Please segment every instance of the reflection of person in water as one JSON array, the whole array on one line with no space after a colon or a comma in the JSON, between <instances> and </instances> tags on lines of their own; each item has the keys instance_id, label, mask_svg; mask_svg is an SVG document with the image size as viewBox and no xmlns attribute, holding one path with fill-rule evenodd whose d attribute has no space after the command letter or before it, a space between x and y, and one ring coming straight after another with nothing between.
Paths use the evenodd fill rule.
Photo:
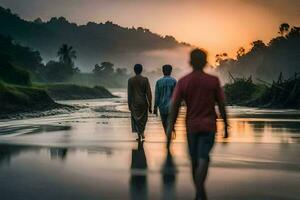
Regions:
<instances>
[{"instance_id":1,"label":"reflection of person in water","mask_svg":"<svg viewBox=\"0 0 300 200\"><path fill-rule=\"evenodd\" d=\"M163 184L162 199L165 200L171 200L176 199L176 168L175 164L173 160L173 157L170 151L168 151L165 162L162 168L162 178Z\"/></svg>"},{"instance_id":2,"label":"reflection of person in water","mask_svg":"<svg viewBox=\"0 0 300 200\"><path fill-rule=\"evenodd\" d=\"M58 158L62 160L65 160L68 152L68 149L66 148L51 148L50 150L50 154L52 159L56 159Z\"/></svg>"},{"instance_id":3,"label":"reflection of person in water","mask_svg":"<svg viewBox=\"0 0 300 200\"><path fill-rule=\"evenodd\" d=\"M130 195L132 200L144 200L148 199L147 182L147 174L146 170L147 168L147 162L145 152L143 146L143 142L138 142L138 149L133 149L132 152L131 172L130 185Z\"/></svg>"}]
</instances>

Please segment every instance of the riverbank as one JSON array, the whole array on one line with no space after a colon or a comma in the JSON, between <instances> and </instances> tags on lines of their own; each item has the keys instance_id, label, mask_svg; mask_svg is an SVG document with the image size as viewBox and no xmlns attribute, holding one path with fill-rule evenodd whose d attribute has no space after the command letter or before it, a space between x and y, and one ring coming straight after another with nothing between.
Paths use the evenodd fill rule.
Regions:
<instances>
[{"instance_id":1,"label":"riverbank","mask_svg":"<svg viewBox=\"0 0 300 200\"><path fill-rule=\"evenodd\" d=\"M105 88L101 86L90 87L72 84L46 84L44 85L38 85L36 86L40 88L46 90L46 91L52 99L57 100L74 100L93 99L111 98L115 98L118 96L113 95L110 91Z\"/></svg>"},{"instance_id":2,"label":"riverbank","mask_svg":"<svg viewBox=\"0 0 300 200\"><path fill-rule=\"evenodd\" d=\"M300 109L300 78L297 73L295 76L288 79L283 79L281 73L277 81L273 81L273 83L269 83L263 80L257 79L260 83L253 82L252 77L247 78L234 78L232 83L227 83L224 87L227 103L230 105L247 106L252 107L263 108L286 109Z\"/></svg>"},{"instance_id":3,"label":"riverbank","mask_svg":"<svg viewBox=\"0 0 300 200\"><path fill-rule=\"evenodd\" d=\"M34 85L35 86L22 86L0 83L0 119L17 119L29 117L39 117L58 114L69 113L75 110L79 109L79 107L71 105L64 105L55 101L62 100L69 100L92 99L113 98L117 97L103 87L99 86L91 87L80 86L76 85L60 84Z\"/></svg>"},{"instance_id":4,"label":"riverbank","mask_svg":"<svg viewBox=\"0 0 300 200\"><path fill-rule=\"evenodd\" d=\"M31 87L12 85L0 83L0 119L13 118L34 117L38 117L48 115L52 115L56 113L69 112L76 109L74 106L64 105L57 103L49 96L45 90L37 88Z\"/></svg>"},{"instance_id":5,"label":"riverbank","mask_svg":"<svg viewBox=\"0 0 300 200\"><path fill-rule=\"evenodd\" d=\"M169 199L188 200L194 199L194 188L192 184L191 168L186 146L186 135L184 125L184 114L177 120L176 129L176 138L173 142L171 148L173 162L168 162L165 147L165 137L159 116L149 115L149 121L145 132L146 140L143 146L139 146L135 140L136 135L131 133L130 114L128 110L125 97L118 99L111 99L64 101L58 103L87 107L69 114L57 115L48 117L0 121L0 186L1 200L20 199L59 199L72 200L87 199L91 200L102 199L115 200ZM210 169L207 184L208 195L211 200L263 199L278 200L296 200L300 194L298 189L300 166L299 160L300 146L299 134L300 130L300 112L292 110L254 109L238 107L228 107L231 137L225 140L222 137L222 120L218 121L218 128L215 147L212 152Z\"/></svg>"}]
</instances>

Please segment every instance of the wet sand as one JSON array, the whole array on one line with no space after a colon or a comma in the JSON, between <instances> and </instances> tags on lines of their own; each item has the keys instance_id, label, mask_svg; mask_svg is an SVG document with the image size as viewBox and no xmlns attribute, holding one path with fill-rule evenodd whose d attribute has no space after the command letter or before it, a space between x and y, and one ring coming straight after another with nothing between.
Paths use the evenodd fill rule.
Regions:
<instances>
[{"instance_id":1,"label":"wet sand","mask_svg":"<svg viewBox=\"0 0 300 200\"><path fill-rule=\"evenodd\" d=\"M166 155L164 134L158 118L151 116L147 127L145 144L138 146L134 136L130 131L130 119L123 98L112 100L98 100L74 101L62 102L74 105L83 105L87 107L71 114L64 114L39 118L10 121L0 121L0 200L23 199L150 199L194 199L194 192L190 171L190 164L186 149L184 122L183 117L179 120L176 128L177 136L172 145L172 157ZM219 121L217 142L212 155L212 161L207 184L209 199L222 200L243 199L255 200L282 199L291 200L300 199L300 133L300 112L292 110L261 110L235 107L230 109L231 138L225 141L221 137L222 125Z\"/></svg>"}]
</instances>

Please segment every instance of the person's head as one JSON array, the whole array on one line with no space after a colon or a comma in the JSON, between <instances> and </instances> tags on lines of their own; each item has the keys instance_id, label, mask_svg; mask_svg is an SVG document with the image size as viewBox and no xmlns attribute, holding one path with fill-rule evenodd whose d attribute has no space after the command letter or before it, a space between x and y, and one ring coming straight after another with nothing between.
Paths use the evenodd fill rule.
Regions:
<instances>
[{"instance_id":1,"label":"person's head","mask_svg":"<svg viewBox=\"0 0 300 200\"><path fill-rule=\"evenodd\" d=\"M134 71L136 75L140 75L141 74L143 70L143 66L140 64L135 64L134 69Z\"/></svg>"},{"instance_id":2,"label":"person's head","mask_svg":"<svg viewBox=\"0 0 300 200\"><path fill-rule=\"evenodd\" d=\"M202 70L205 66L207 63L207 54L204 50L200 49L195 49L191 52L190 57L190 63L192 66L194 70Z\"/></svg>"},{"instance_id":3,"label":"person's head","mask_svg":"<svg viewBox=\"0 0 300 200\"><path fill-rule=\"evenodd\" d=\"M166 66L165 64L162 68L162 71L165 77L166 76L170 76L172 71L172 66L168 64Z\"/></svg>"}]
</instances>

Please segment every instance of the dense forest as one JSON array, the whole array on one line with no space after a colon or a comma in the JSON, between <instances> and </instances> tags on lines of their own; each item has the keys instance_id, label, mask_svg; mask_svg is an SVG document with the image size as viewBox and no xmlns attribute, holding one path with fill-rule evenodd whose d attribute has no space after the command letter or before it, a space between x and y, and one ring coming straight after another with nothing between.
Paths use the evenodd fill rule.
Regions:
<instances>
[{"instance_id":1,"label":"dense forest","mask_svg":"<svg viewBox=\"0 0 300 200\"><path fill-rule=\"evenodd\" d=\"M295 26L291 27L288 23L282 23L279 27L278 36L270 40L269 44L264 44L260 39L251 43L252 47L248 52L242 47L238 49L236 59L229 58L226 52L216 55L217 69L227 84L224 86L228 104L247 106L281 108L300 108L300 37L300 28Z\"/></svg>"},{"instance_id":2,"label":"dense forest","mask_svg":"<svg viewBox=\"0 0 300 200\"><path fill-rule=\"evenodd\" d=\"M41 108L49 105L58 106L52 99L66 99L115 97L102 86L120 88L126 87L127 80L133 73L126 68L120 67L111 60L99 59L93 63L89 70L83 72L78 67L78 62L84 54L80 53L86 47L86 53L92 51L103 54L122 54L126 51L131 53L162 48L172 48L179 45L187 45L178 43L175 39L169 36L163 37L141 28L123 28L110 22L103 24L88 23L87 25L80 26L70 23L63 18L52 18L49 22L44 22L38 19L33 22L23 20L9 10L0 7L0 26L5 28L0 29L0 99L2 103L2 110L15 110L17 105L18 109L23 110L35 105ZM235 59L228 57L227 52L216 55L216 69L226 83L224 87L227 99L230 104L239 105L271 107L300 108L300 88L299 75L300 69L300 28L284 23L279 26L278 36L272 39L266 45L261 39L251 43L252 47L247 51L243 47L239 48ZM144 73L153 83L162 74L159 68ZM44 61L39 50L52 52L53 56Z\"/></svg>"},{"instance_id":3,"label":"dense forest","mask_svg":"<svg viewBox=\"0 0 300 200\"><path fill-rule=\"evenodd\" d=\"M73 108L55 103L53 99L79 99L102 98L115 97L110 92L103 87L99 86L96 86L92 88L70 84L53 84L59 82L64 82L67 80L72 78L75 74L79 74L79 70L75 67L74 60L76 57L76 52L72 47L65 44L61 45L57 52L57 59L49 61L45 66L42 62L42 59L38 51L35 51L27 47L17 44L12 38L0 35L0 118L6 118L13 114L17 113L41 111L57 108L58 109L73 109Z\"/></svg>"},{"instance_id":4,"label":"dense forest","mask_svg":"<svg viewBox=\"0 0 300 200\"><path fill-rule=\"evenodd\" d=\"M257 82L257 78L271 82L278 79L277 78L282 71L283 76L287 78L294 76L295 72L300 72L300 27L292 26L286 23L279 25L278 36L272 39L266 44L262 40L253 41L251 44L252 48L247 51L242 47L238 49L236 59L230 58L227 53L221 53L216 56L217 68L222 78L227 82L230 80L229 71L233 76L240 77L248 77L250 74L253 78L253 82Z\"/></svg>"},{"instance_id":5,"label":"dense forest","mask_svg":"<svg viewBox=\"0 0 300 200\"><path fill-rule=\"evenodd\" d=\"M69 22L63 17L54 17L49 20L44 22L39 18L33 21L28 21L21 19L18 15L13 13L8 9L0 8L0 34L14 38L17 42L30 47L39 51L45 60L51 59L56 56L57 48L64 43L71 45L76 49L79 56L77 62L81 69L85 71L90 71L95 64L101 60L108 60L126 65L131 64L130 60L136 59L137 55L141 55L145 56L145 52L157 50L172 49L188 46L187 44L177 42L173 36L161 36L141 27L135 28L125 28L111 22L99 23L90 22L85 25L79 25Z\"/></svg>"}]
</instances>

